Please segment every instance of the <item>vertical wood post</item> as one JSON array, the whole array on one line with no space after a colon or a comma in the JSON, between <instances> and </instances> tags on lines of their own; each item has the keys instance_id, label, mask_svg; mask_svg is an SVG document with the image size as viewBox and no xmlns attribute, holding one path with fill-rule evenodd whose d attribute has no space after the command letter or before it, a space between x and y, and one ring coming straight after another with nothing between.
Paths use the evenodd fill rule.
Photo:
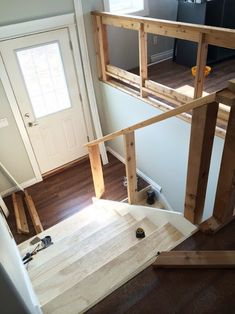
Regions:
<instances>
[{"instance_id":1,"label":"vertical wood post","mask_svg":"<svg viewBox=\"0 0 235 314\"><path fill-rule=\"evenodd\" d=\"M137 199L137 184L136 167L135 146L135 136L134 131L132 132L124 135L124 140L125 158L126 170L127 182L128 200L129 204L135 204L135 203Z\"/></svg>"},{"instance_id":2,"label":"vertical wood post","mask_svg":"<svg viewBox=\"0 0 235 314\"><path fill-rule=\"evenodd\" d=\"M108 42L107 35L107 29L106 25L102 24L102 17L98 16L96 16L97 30L98 34L99 50L101 69L102 76L102 80L107 81L108 78L106 72L106 68L107 64L109 64Z\"/></svg>"},{"instance_id":3,"label":"vertical wood post","mask_svg":"<svg viewBox=\"0 0 235 314\"><path fill-rule=\"evenodd\" d=\"M224 223L228 220L231 219L234 213L235 201L235 106L232 106L231 109L228 123L226 136L224 146L223 154L221 164L219 177L218 182L216 196L214 209L213 216L217 219L222 223Z\"/></svg>"},{"instance_id":4,"label":"vertical wood post","mask_svg":"<svg viewBox=\"0 0 235 314\"><path fill-rule=\"evenodd\" d=\"M105 191L103 173L102 166L100 154L99 145L97 144L98 145L88 146L88 149L91 167L93 180L95 191L96 196L97 198L101 198Z\"/></svg>"},{"instance_id":5,"label":"vertical wood post","mask_svg":"<svg viewBox=\"0 0 235 314\"><path fill-rule=\"evenodd\" d=\"M148 63L147 56L147 34L144 30L144 25L142 22L140 27L139 34L139 63L140 81L140 93L141 97L146 97L147 95L147 93L143 91L143 87L145 87L145 80L147 80L148 76L147 61Z\"/></svg>"},{"instance_id":6,"label":"vertical wood post","mask_svg":"<svg viewBox=\"0 0 235 314\"><path fill-rule=\"evenodd\" d=\"M194 97L195 99L201 97L203 93L204 78L205 78L204 74L204 70L206 65L207 60L208 48L208 44L206 40L206 34L202 33L200 35L199 45L198 43L197 62L197 67L195 81Z\"/></svg>"},{"instance_id":7,"label":"vertical wood post","mask_svg":"<svg viewBox=\"0 0 235 314\"><path fill-rule=\"evenodd\" d=\"M97 68L98 78L101 79L102 79L101 62L100 51L101 47L100 49L99 38L99 34L98 36L99 29L96 16L92 15L92 19L94 35L94 40L96 56L96 60Z\"/></svg>"},{"instance_id":8,"label":"vertical wood post","mask_svg":"<svg viewBox=\"0 0 235 314\"><path fill-rule=\"evenodd\" d=\"M218 103L211 103L200 108L193 110L191 129L190 146L189 152L188 167L186 190L185 205L184 215L188 220L194 224L200 223L203 213L204 206L207 186L210 163L212 150L215 131L218 109Z\"/></svg>"}]
</instances>

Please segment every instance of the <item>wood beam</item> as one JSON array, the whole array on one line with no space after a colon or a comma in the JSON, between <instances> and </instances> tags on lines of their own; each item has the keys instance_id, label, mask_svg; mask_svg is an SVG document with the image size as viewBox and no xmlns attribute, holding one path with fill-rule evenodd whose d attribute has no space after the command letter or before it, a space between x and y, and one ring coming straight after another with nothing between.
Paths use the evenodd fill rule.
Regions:
<instances>
[{"instance_id":1,"label":"wood beam","mask_svg":"<svg viewBox=\"0 0 235 314\"><path fill-rule=\"evenodd\" d=\"M117 78L118 80L123 81L131 85L138 86L139 88L140 84L140 76L127 71L119 68L112 65L107 65L107 69L106 73L110 76Z\"/></svg>"},{"instance_id":2,"label":"wood beam","mask_svg":"<svg viewBox=\"0 0 235 314\"><path fill-rule=\"evenodd\" d=\"M125 28L125 24L127 24L126 28L130 28L131 23L144 23L144 31L148 33L181 39L187 40L195 42L200 42L200 34L202 33L206 35L206 40L208 44L213 45L220 47L235 49L235 30L233 29L224 28L209 26L178 22L157 19L144 17L140 17L128 15L115 15L111 13L94 11L90 14L97 16L109 18L109 25L116 23L116 26ZM105 19L106 24L107 19Z\"/></svg>"},{"instance_id":3,"label":"wood beam","mask_svg":"<svg viewBox=\"0 0 235 314\"><path fill-rule=\"evenodd\" d=\"M211 268L216 268L220 269L227 268L231 269L235 268L235 251L171 251L169 252L161 252L158 256L156 260L153 265L154 268Z\"/></svg>"},{"instance_id":4,"label":"wood beam","mask_svg":"<svg viewBox=\"0 0 235 314\"><path fill-rule=\"evenodd\" d=\"M98 21L97 17L93 15L92 16L93 29L94 37L94 41L96 57L97 71L99 80L100 79L102 79L101 58L100 53L101 49L99 41L99 29L97 21Z\"/></svg>"},{"instance_id":5,"label":"wood beam","mask_svg":"<svg viewBox=\"0 0 235 314\"><path fill-rule=\"evenodd\" d=\"M229 89L227 88L221 91L217 92L216 97L216 101L220 103L222 103L228 106L234 106L235 104L235 92L233 92Z\"/></svg>"},{"instance_id":6,"label":"wood beam","mask_svg":"<svg viewBox=\"0 0 235 314\"><path fill-rule=\"evenodd\" d=\"M222 223L222 222L217 219L213 216L212 216L200 224L199 227L201 231L207 234L212 234L217 232L218 231L233 220L235 219L235 216L230 217L230 218Z\"/></svg>"},{"instance_id":7,"label":"wood beam","mask_svg":"<svg viewBox=\"0 0 235 314\"><path fill-rule=\"evenodd\" d=\"M164 98L164 97L168 99L165 100L171 101L173 103L179 104L186 103L192 101L192 98L186 95L182 94L171 88L153 81L151 80L146 80L145 83L146 91L147 91L156 95L156 96Z\"/></svg>"},{"instance_id":8,"label":"wood beam","mask_svg":"<svg viewBox=\"0 0 235 314\"><path fill-rule=\"evenodd\" d=\"M199 108L193 110L191 130L190 143L187 178L185 202L184 216L192 223L196 224L200 223L202 218L204 207L207 186L212 150L215 132L218 109L218 103L213 102L203 107Z\"/></svg>"},{"instance_id":9,"label":"wood beam","mask_svg":"<svg viewBox=\"0 0 235 314\"><path fill-rule=\"evenodd\" d=\"M119 19L115 18L115 19L111 17L107 16L104 16L103 19L103 24L112 26L117 27L134 30L140 30L141 24L140 22L136 21L130 21L126 19L120 18Z\"/></svg>"},{"instance_id":10,"label":"wood beam","mask_svg":"<svg viewBox=\"0 0 235 314\"><path fill-rule=\"evenodd\" d=\"M112 133L103 137L90 142L84 145L88 147L95 145L106 141L111 140L117 137L145 127L161 121L163 121L169 118L174 117L185 112L187 112L195 108L198 108L203 106L214 101L215 99L215 95L217 94L213 93L215 94L210 94L204 97L191 101L191 102L176 108L168 111L156 116L138 123L133 125L129 127Z\"/></svg>"},{"instance_id":11,"label":"wood beam","mask_svg":"<svg viewBox=\"0 0 235 314\"><path fill-rule=\"evenodd\" d=\"M214 210L213 215L216 219L223 223L224 222L232 217L234 213L235 201L235 106L231 107L225 140L224 147L219 176L216 195Z\"/></svg>"},{"instance_id":12,"label":"wood beam","mask_svg":"<svg viewBox=\"0 0 235 314\"><path fill-rule=\"evenodd\" d=\"M134 132L130 132L130 133L124 135L124 140L125 160L126 170L127 182L128 200L129 204L135 204L137 200L138 195L137 194L137 184L136 167L135 146L135 136Z\"/></svg>"},{"instance_id":13,"label":"wood beam","mask_svg":"<svg viewBox=\"0 0 235 314\"><path fill-rule=\"evenodd\" d=\"M94 184L95 192L97 198L101 198L105 191L104 181L103 174L101 159L100 154L99 146L98 144L93 146L88 147L89 156L90 160L91 167L93 180Z\"/></svg>"},{"instance_id":14,"label":"wood beam","mask_svg":"<svg viewBox=\"0 0 235 314\"><path fill-rule=\"evenodd\" d=\"M26 216L24 207L23 202L22 195L17 193L13 193L12 196L14 210L16 221L17 233L22 234L29 234L29 229Z\"/></svg>"},{"instance_id":15,"label":"wood beam","mask_svg":"<svg viewBox=\"0 0 235 314\"><path fill-rule=\"evenodd\" d=\"M148 71L147 64L148 62L147 57L148 59L147 52L147 34L144 30L144 24L141 24L141 27L139 31L139 62L140 82L140 93L141 97L147 97L147 93L146 92L143 88L145 87L145 81L147 80L148 76Z\"/></svg>"},{"instance_id":16,"label":"wood beam","mask_svg":"<svg viewBox=\"0 0 235 314\"><path fill-rule=\"evenodd\" d=\"M101 68L102 78L103 81L107 81L108 79L106 72L106 68L107 64L109 64L108 42L107 35L107 31L106 24L105 26L102 22L102 18L99 16L97 16L96 19L98 36L99 46L99 51Z\"/></svg>"},{"instance_id":17,"label":"wood beam","mask_svg":"<svg viewBox=\"0 0 235 314\"><path fill-rule=\"evenodd\" d=\"M34 228L37 234L42 232L44 230L39 217L34 203L32 198L27 191L26 189L25 192L25 200L31 219L34 226Z\"/></svg>"},{"instance_id":18,"label":"wood beam","mask_svg":"<svg viewBox=\"0 0 235 314\"><path fill-rule=\"evenodd\" d=\"M195 99L201 97L203 93L203 89L205 76L204 73L207 60L208 46L208 45L205 34L201 33L200 36L198 47L197 58L197 67L195 81L194 88L195 86L194 93L194 97Z\"/></svg>"}]
</instances>

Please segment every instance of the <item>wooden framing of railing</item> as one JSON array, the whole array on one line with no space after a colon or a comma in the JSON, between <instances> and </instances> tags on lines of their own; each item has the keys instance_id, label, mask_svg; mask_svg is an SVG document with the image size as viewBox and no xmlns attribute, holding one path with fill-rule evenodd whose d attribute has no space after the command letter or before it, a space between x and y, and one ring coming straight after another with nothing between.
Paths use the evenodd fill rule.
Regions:
<instances>
[{"instance_id":1,"label":"wooden framing of railing","mask_svg":"<svg viewBox=\"0 0 235 314\"><path fill-rule=\"evenodd\" d=\"M135 131L183 113L193 110L188 169L184 216L190 221L195 224L200 224L202 219L206 194L209 171L218 110L218 105L220 101L226 105L231 107L225 142L218 183L214 210L213 215L210 220L204 223L202 229L218 229L229 221L234 218L235 194L235 88L233 84L229 88L191 101L181 106L151 118L105 136L103 138L97 139L86 144L88 148L96 196L97 198L101 198L105 191L104 179L99 150L99 144L108 141L113 140L120 136L123 137L126 169L127 181L128 203L135 204L138 198L136 169L135 146Z\"/></svg>"},{"instance_id":2,"label":"wooden framing of railing","mask_svg":"<svg viewBox=\"0 0 235 314\"><path fill-rule=\"evenodd\" d=\"M148 79L147 54L147 34L151 34L192 41L198 44L197 63L197 72L194 84L194 99L201 97L203 92L204 80L204 68L206 64L207 57L208 45L212 45L220 47L235 49L235 30L222 28L199 25L155 19L151 18L122 15L94 11L92 14L93 19L98 73L101 80L107 83L111 83L120 87L120 82L124 83L123 90L127 90L126 84L134 88L132 96L136 96L136 88L138 91L138 96L155 106L156 102L150 101L149 96L156 96L171 103L175 106L180 106L190 101L190 97L178 92L175 90L157 83ZM139 75L134 74L114 66L109 63L108 41L107 34L107 26L112 26L120 28L129 29L138 32L139 44ZM218 117L221 125L225 127L227 123L229 114L228 110L220 107ZM224 136L225 132L220 131L216 134ZM196 114L200 115L199 110ZM127 92L130 93L130 87ZM117 79L119 83L118 82L112 79Z\"/></svg>"},{"instance_id":3,"label":"wooden framing of railing","mask_svg":"<svg viewBox=\"0 0 235 314\"><path fill-rule=\"evenodd\" d=\"M136 174L135 143L135 131L166 119L188 112L192 113L191 124L192 122L191 132L184 214L186 218L195 224L200 224L203 214L214 138L216 130L216 124L218 120L228 128L226 133L224 129L225 142L214 207L213 216L201 226L205 230L211 229L216 230L234 218L235 192L235 80L230 81L227 89L203 97L204 73L207 57L208 45L213 45L221 47L235 49L235 30L190 24L124 15L117 15L101 12L92 12L99 79L120 88L120 83L124 83L123 89L126 85L129 95L133 87L133 95L151 103L149 96L153 95L177 106L173 109L168 107L168 111L159 115L108 135L87 144L89 152L94 183L97 197L102 197L105 189L103 175L99 153L99 144L122 136L124 140L124 145L126 168L128 183L128 200L130 204L134 204L138 198ZM193 97L186 96L178 91L148 79L147 56L147 37L148 33L192 41L198 43L197 64L197 71L195 79ZM108 25L121 28L130 29L138 32L139 44L139 76L109 64L107 29ZM226 106L221 107L218 103L222 103Z\"/></svg>"}]
</instances>

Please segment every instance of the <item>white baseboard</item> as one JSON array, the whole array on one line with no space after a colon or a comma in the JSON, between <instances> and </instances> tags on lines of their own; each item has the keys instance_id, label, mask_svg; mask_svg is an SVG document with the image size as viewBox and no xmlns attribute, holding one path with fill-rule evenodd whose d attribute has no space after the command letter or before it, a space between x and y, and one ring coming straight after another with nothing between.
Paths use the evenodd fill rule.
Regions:
<instances>
[{"instance_id":1,"label":"white baseboard","mask_svg":"<svg viewBox=\"0 0 235 314\"><path fill-rule=\"evenodd\" d=\"M173 49L159 53L157 53L153 55L152 54L150 58L151 62L152 63L156 63L161 62L165 60L172 59L173 57Z\"/></svg>"},{"instance_id":2,"label":"white baseboard","mask_svg":"<svg viewBox=\"0 0 235 314\"><path fill-rule=\"evenodd\" d=\"M162 192L162 187L155 182L145 174L141 171L138 168L137 170L137 174L142 178L154 189L158 196L159 201L163 204L166 210L169 210L175 212L171 205L169 203L166 198ZM111 153L113 155L119 160L123 163L125 164L125 160L119 153L114 150L109 146L106 146L107 151Z\"/></svg>"},{"instance_id":3,"label":"white baseboard","mask_svg":"<svg viewBox=\"0 0 235 314\"><path fill-rule=\"evenodd\" d=\"M1 197L5 197L19 190L15 185L14 187L12 187L4 191L0 192ZM36 178L32 178L34 179L31 179L22 183L21 184L21 185L24 189L37 183L38 182Z\"/></svg>"}]
</instances>

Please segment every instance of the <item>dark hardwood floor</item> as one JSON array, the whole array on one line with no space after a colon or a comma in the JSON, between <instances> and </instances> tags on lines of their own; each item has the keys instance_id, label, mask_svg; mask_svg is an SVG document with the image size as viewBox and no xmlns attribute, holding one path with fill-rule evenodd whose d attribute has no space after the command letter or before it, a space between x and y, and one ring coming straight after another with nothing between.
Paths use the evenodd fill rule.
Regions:
<instances>
[{"instance_id":1,"label":"dark hardwood floor","mask_svg":"<svg viewBox=\"0 0 235 314\"><path fill-rule=\"evenodd\" d=\"M104 314L108 313L117 314L128 313L139 314L151 314L155 313L162 314L235 314L235 270L219 270L213 269L209 270L203 269L184 270L180 269L163 269L155 270L151 267L149 267L117 290L87 312L90 314ZM178 246L175 250L235 250L235 220L214 235L208 235L198 232L190 238Z\"/></svg>"},{"instance_id":2,"label":"dark hardwood floor","mask_svg":"<svg viewBox=\"0 0 235 314\"><path fill-rule=\"evenodd\" d=\"M32 186L27 189L32 197L35 204L44 229L47 229L89 205L92 204L92 199L95 195L89 160L88 158L75 165L59 173L46 178L41 182ZM103 167L106 191L102 198L117 201L121 201L127 197L127 191L122 182L123 176L125 176L125 165L122 163L112 155L108 153L109 163ZM4 199L9 209L10 213L9 217L7 220L11 230L17 243L20 243L31 237L35 234L30 218L28 216L30 231L30 235L17 235L15 218L11 196ZM148 185L143 179L139 178L139 190Z\"/></svg>"},{"instance_id":3,"label":"dark hardwood floor","mask_svg":"<svg viewBox=\"0 0 235 314\"><path fill-rule=\"evenodd\" d=\"M190 85L188 86L194 87L194 79L191 73L191 69L185 66L177 64L171 60L166 60L166 61L152 65L148 67L148 71L149 79L161 84L168 86L175 89L179 88L185 85ZM226 87L229 79L235 78L235 59L231 59L212 65L212 70L208 77L205 80L204 90L209 93L214 92L221 89Z\"/></svg>"}]
</instances>

